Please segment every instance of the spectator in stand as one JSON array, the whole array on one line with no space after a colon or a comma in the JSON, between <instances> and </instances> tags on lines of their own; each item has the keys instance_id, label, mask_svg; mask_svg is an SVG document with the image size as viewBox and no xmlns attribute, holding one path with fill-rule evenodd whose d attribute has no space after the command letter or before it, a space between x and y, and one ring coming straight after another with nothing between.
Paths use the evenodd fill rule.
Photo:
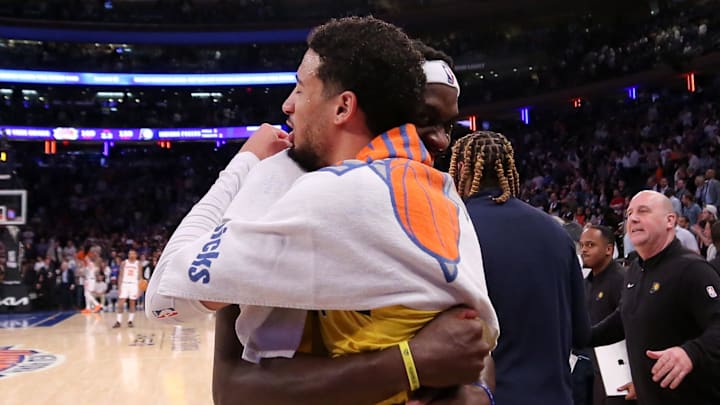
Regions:
<instances>
[{"instance_id":1,"label":"spectator in stand","mask_svg":"<svg viewBox=\"0 0 720 405\"><path fill-rule=\"evenodd\" d=\"M711 236L711 227L717 220L717 208L713 205L707 204L702 210L698 218L698 222L690 227L690 229L698 242L700 254L710 260L715 257L716 253Z\"/></svg>"},{"instance_id":2,"label":"spectator in stand","mask_svg":"<svg viewBox=\"0 0 720 405\"><path fill-rule=\"evenodd\" d=\"M60 302L61 308L67 310L73 308L75 284L75 275L73 270L67 260L63 260L59 266L60 273L59 277L60 281L59 291L60 289Z\"/></svg>"},{"instance_id":3,"label":"spectator in stand","mask_svg":"<svg viewBox=\"0 0 720 405\"><path fill-rule=\"evenodd\" d=\"M715 177L715 170L709 168L705 173L705 179L702 185L699 190L700 200L704 206L709 204L716 207L720 206L720 182Z\"/></svg>"},{"instance_id":4,"label":"spectator in stand","mask_svg":"<svg viewBox=\"0 0 720 405\"><path fill-rule=\"evenodd\" d=\"M700 214L702 210L699 205L695 202L695 198L692 194L688 192L683 196L682 201L683 208L682 215L688 218L688 221L691 227L697 223Z\"/></svg>"},{"instance_id":5,"label":"spectator in stand","mask_svg":"<svg viewBox=\"0 0 720 405\"><path fill-rule=\"evenodd\" d=\"M675 191L671 188L666 188L664 192L661 193L665 195L665 196L669 198L672 204L674 212L676 212L677 215L681 215L682 211L682 202L675 195Z\"/></svg>"}]
</instances>

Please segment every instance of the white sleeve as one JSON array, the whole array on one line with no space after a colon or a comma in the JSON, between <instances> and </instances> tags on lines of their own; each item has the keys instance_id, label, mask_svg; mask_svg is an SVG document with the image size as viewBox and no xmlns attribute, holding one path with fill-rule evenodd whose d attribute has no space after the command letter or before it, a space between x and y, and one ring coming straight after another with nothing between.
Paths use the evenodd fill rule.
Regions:
<instances>
[{"instance_id":1,"label":"white sleeve","mask_svg":"<svg viewBox=\"0 0 720 405\"><path fill-rule=\"evenodd\" d=\"M419 309L443 309L458 303L474 303L478 291L487 295L483 277L475 276L469 271L462 272L454 282L447 281L438 259L418 247L400 226L391 202L387 186L379 176L365 168L342 174L343 179L333 173L316 172L305 175L269 209L265 216L251 220L233 219L197 238L172 257L168 266L173 270L163 273L159 288L161 294L188 299L283 308L345 310L377 308L381 306L404 305ZM476 241L471 246L480 254ZM466 229L472 229L468 219Z\"/></svg>"},{"instance_id":2,"label":"white sleeve","mask_svg":"<svg viewBox=\"0 0 720 405\"><path fill-rule=\"evenodd\" d=\"M171 269L161 275L159 290L161 294L176 297L183 297L187 299L273 307L283 307L286 301L299 303L302 309L307 299L314 296L316 277L314 273L319 262L341 264L337 262L338 255L325 255L333 240L326 232L347 226L347 222L341 225L338 219L352 214L350 207L346 207L343 216L337 217L337 211L329 208L335 204L342 206L346 201L340 190L333 188L332 175L317 173L307 174L309 181L300 180L261 217L250 220L242 218L233 218L217 228L209 230L172 256L167 266ZM284 296L281 302L274 299ZM326 181L314 181L318 177Z\"/></svg>"},{"instance_id":3,"label":"white sleeve","mask_svg":"<svg viewBox=\"0 0 720 405\"><path fill-rule=\"evenodd\" d=\"M244 152L236 155L221 173L215 183L200 201L196 204L182 221L171 237L164 249L149 283L146 295L145 313L148 318L165 321L184 322L205 314L212 312L196 301L181 299L162 295L158 293L159 282L167 268L170 260L178 252L221 223L223 215L235 196L241 188L244 181L250 171L259 161L255 155L249 152Z\"/></svg>"}]
</instances>

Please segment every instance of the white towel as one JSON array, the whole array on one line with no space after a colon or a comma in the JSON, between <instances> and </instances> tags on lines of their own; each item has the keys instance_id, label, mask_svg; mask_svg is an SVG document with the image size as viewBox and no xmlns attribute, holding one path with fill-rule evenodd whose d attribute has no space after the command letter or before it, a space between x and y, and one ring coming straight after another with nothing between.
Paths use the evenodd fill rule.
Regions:
<instances>
[{"instance_id":1,"label":"white towel","mask_svg":"<svg viewBox=\"0 0 720 405\"><path fill-rule=\"evenodd\" d=\"M478 308L491 308L486 289L479 244L462 202L453 189L446 189L456 211L460 236L458 249L461 260L448 260L426 252L399 222L383 171L383 164L371 165L356 161L343 166L304 175L260 218L248 220L239 194L225 214L226 223L189 244L170 259L170 268L187 270L164 273L159 290L160 294L194 300L214 301L240 304L246 314L237 321L236 328L241 341L251 349L243 355L249 360L275 355L290 356L296 350L302 331L303 310L272 318L275 309L248 307L253 306L305 309L345 310L370 309L399 305L421 310L442 310L457 304L465 304ZM260 181L252 187L249 178L240 193L255 196L253 189L277 190ZM269 339L273 333L287 334L287 339ZM492 326L498 328L495 313L488 314ZM271 319L283 319L283 326L274 323L266 329ZM288 344L283 349L277 342Z\"/></svg>"},{"instance_id":2,"label":"white towel","mask_svg":"<svg viewBox=\"0 0 720 405\"><path fill-rule=\"evenodd\" d=\"M160 294L158 290L164 274L170 271L170 259L190 243L210 230L232 218L256 218L262 216L290 187L295 180L304 173L288 156L287 151L283 151L260 162L252 153L239 153L228 165L211 188L186 216L173 234L165 248L148 287L146 298L146 316L153 320L168 323L192 322L199 317L212 313L196 300ZM263 357L292 357L300 341L307 311L244 305L236 324L238 337L245 347L243 355L247 360L256 362ZM280 334L263 332L279 330L284 332Z\"/></svg>"},{"instance_id":3,"label":"white towel","mask_svg":"<svg viewBox=\"0 0 720 405\"><path fill-rule=\"evenodd\" d=\"M479 245L471 222L449 176L429 167L429 156L413 126L405 125L378 136L352 160L301 176L290 186L293 176L287 177L281 170L258 169L256 179L239 156L223 172L216 183L184 220L173 235L153 277L157 289L149 288L151 312L157 318L178 316L177 312L204 313L198 301L212 301L240 304L244 313L236 322L236 332L247 348L245 359L256 360L263 356L292 355L301 338L306 310L369 310L397 305L419 310L441 311L457 304L465 304L484 311L481 316L498 330L498 323L487 294ZM289 163L287 156L279 156L267 165ZM163 305L183 306L181 310L162 310Z\"/></svg>"},{"instance_id":4,"label":"white towel","mask_svg":"<svg viewBox=\"0 0 720 405\"><path fill-rule=\"evenodd\" d=\"M174 271L178 269L168 269L170 259L179 251L183 249L190 243L222 222L222 217L241 188L249 172L260 160L251 152L240 152L228 164L208 191L192 208L173 233L165 247L149 283L145 299L145 312L147 317L152 320L165 323L182 323L192 321L199 317L212 313L198 301L177 298L173 296L163 295L158 292L163 275L167 271Z\"/></svg>"},{"instance_id":5,"label":"white towel","mask_svg":"<svg viewBox=\"0 0 720 405\"><path fill-rule=\"evenodd\" d=\"M306 310L267 307L263 306L241 305L241 312L236 322L236 334L244 346L243 359L256 363L262 358L281 357L291 358L300 343L307 314ZM247 176L242 187L233 200L223 216L223 223L236 219L251 219L263 216L278 199L288 191L295 180L305 173L288 155L286 150L258 163ZM276 333L279 329L283 333Z\"/></svg>"}]
</instances>

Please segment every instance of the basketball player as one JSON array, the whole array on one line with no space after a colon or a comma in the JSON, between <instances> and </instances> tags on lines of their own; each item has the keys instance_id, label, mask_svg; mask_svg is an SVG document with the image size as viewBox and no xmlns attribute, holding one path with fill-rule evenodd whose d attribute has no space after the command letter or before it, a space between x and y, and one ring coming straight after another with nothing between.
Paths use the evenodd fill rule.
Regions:
<instances>
[{"instance_id":1,"label":"basketball player","mask_svg":"<svg viewBox=\"0 0 720 405\"><path fill-rule=\"evenodd\" d=\"M321 357L296 355L286 367L263 368L262 373L250 363L237 360L244 349L238 341L234 327L239 308L232 306L219 311L216 322L214 374L214 390L217 404L241 396L248 397L249 391L260 396L254 397L256 403L270 400L268 395L272 393L275 401L288 402L291 396L275 388L265 386L271 382L275 385L286 378L294 380L293 371L324 382L324 388L319 394L326 402L343 402L346 397L359 398L349 393L356 388L368 391L367 385L357 386L348 386L353 377L346 375L341 378L341 370L349 369L338 362L323 362ZM436 158L448 149L450 142L451 123L458 113L458 89L449 82L445 69L452 67L452 59L444 53L416 41L415 46L427 61L434 61L425 67L427 82L424 93L424 104L417 120L418 126L417 131L431 155ZM250 191L256 183L266 189L271 184L279 188L278 173L288 173L279 165L284 161L290 161L285 152L259 162L255 165L243 185L249 199L238 193L232 205L241 204L251 217L258 214L255 208L268 209L258 199L258 194ZM472 363L471 356L461 356L453 362L454 352L462 353L464 349L458 343L471 327L467 320L455 325L452 313L446 313L423 330L429 332L420 338L428 337L439 342L447 342L439 332L452 336L454 344L447 348L450 352L443 354L433 350L433 354L446 360L446 364L459 365ZM468 385L456 390L425 390L419 400L426 401L439 396L451 397L459 403L473 403L482 404L489 400L487 393L477 386ZM359 361L350 369L375 389L379 385L369 382L369 374L386 385L390 379L385 378L380 366L376 365L372 371L363 369L361 357L354 356L343 360ZM432 368L449 381L457 382L457 371L445 368L435 361L430 361L428 368L423 366L416 357L416 365L422 369ZM482 380L492 386L494 381L492 360L488 356ZM310 384L302 393L313 404L314 385ZM341 391L345 396L330 401L328 391ZM282 359L264 359L263 364L288 364ZM426 376L427 384L432 384L432 376ZM303 345L306 353L309 346L303 339ZM294 176L286 182L289 189Z\"/></svg>"},{"instance_id":2,"label":"basketball player","mask_svg":"<svg viewBox=\"0 0 720 405\"><path fill-rule=\"evenodd\" d=\"M518 199L520 183L512 146L502 134L488 131L477 131L458 140L452 148L450 172L465 203L481 245L489 293L503 328L493 358L496 368L496 395L498 404L536 404L572 405L571 375L568 361L572 347L582 347L588 342L590 331L589 318L585 308L583 279L573 240L551 217Z\"/></svg>"},{"instance_id":3,"label":"basketball player","mask_svg":"<svg viewBox=\"0 0 720 405\"><path fill-rule=\"evenodd\" d=\"M102 260L100 256L101 252L100 246L95 245L89 249L83 261L84 283L85 309L81 311L84 315L93 312L98 312L103 308L94 296L94 294L96 287L96 281L97 273L102 270Z\"/></svg>"},{"instance_id":4,"label":"basketball player","mask_svg":"<svg viewBox=\"0 0 720 405\"><path fill-rule=\"evenodd\" d=\"M444 240L439 245L478 255L479 247L468 249L474 238L471 226L457 208L459 200L452 196L452 185L440 174L429 169L429 156L413 126L392 127L412 119L403 109L414 102L408 98L395 105L414 84L407 74L415 74L413 65L407 62L415 57L385 38L374 40L355 38L380 31L375 27L357 32L330 22L310 39L310 47L298 71L298 85L283 106L294 129L295 145L289 154L302 168L312 171L348 159L356 159L330 169L305 175L267 214L291 215L285 220L268 218L269 233L231 235L235 222L231 219L227 229L216 228L213 243L205 242L207 254L218 260L211 264L214 277L219 277L226 265L222 258L233 256L235 276L203 289L206 293L220 287L250 303L274 306L297 305L300 309L318 306L348 310L325 312L326 322L320 322L325 342L334 355L381 349L409 337L452 301L443 301L453 295L464 296L462 289L474 283L463 277L472 277L482 285L481 259L456 261L457 256L427 241L421 229L430 230L435 225L427 223L433 215L450 216L439 221L441 228L430 232ZM243 175L241 153L220 178L214 187L183 222L166 249L153 281L157 282L165 266L169 268L167 276L180 269L192 278L204 275L203 270L174 261L195 248L198 227L196 221L210 213L201 211L221 209L214 216L220 216L224 209L217 205L238 191L222 190ZM438 295L425 288L415 298L421 301L432 297L445 304L428 304L425 310L393 305L378 309L378 301L373 302L372 292L344 280L336 288L324 283L333 280L316 278L326 269L341 269L348 272L347 276L374 286L392 284L402 290L396 297L390 288L384 297L399 304L405 291L412 291L413 280L404 278L412 266L440 271L423 273L431 284L438 281L448 289ZM403 230L392 225L397 218L390 210L387 186L400 193L401 205L408 201L412 209L401 212L413 226L424 221L427 226ZM386 321L383 332L371 337L364 334L374 325L380 325L379 318L342 308L341 300L360 308L376 308L372 312ZM288 269L285 282L269 282L251 286L243 281L261 281L257 276L273 269ZM488 302L483 300L483 287L479 285L477 290L466 295L470 302L489 310L482 314L494 325L494 318ZM155 318L176 316L175 307L155 308L148 309ZM378 58L388 57L393 52L394 62L382 63L383 68L355 66L355 63L377 63ZM404 173L419 173L416 178L405 178L402 170L392 175L391 161L408 166ZM353 348L345 333L356 327L362 336ZM271 230L272 223L290 225L309 225L307 232L281 227ZM394 47L375 57L365 57L364 52L376 52L383 42ZM342 36L361 48L343 54ZM456 84L440 64L433 64L449 86ZM431 205L421 205L415 192L424 189ZM281 237L285 253L272 251L277 246L271 235ZM173 282L169 281L162 293L173 297ZM407 398L404 392L392 398L393 403ZM368 270L374 268L386 269L382 276ZM193 298L183 287L178 296ZM362 76L351 73L353 69L365 69ZM302 245L317 239L324 240L312 246ZM307 282L318 284L309 290L304 287ZM368 205L353 209L359 200ZM243 277L244 272L255 272L255 276ZM250 242L243 247L234 244L241 241ZM296 263L289 263L290 256L300 260ZM296 220L290 217L298 214L304 218ZM225 248L231 248L234 253L225 254ZM332 201L335 208L322 205ZM475 270L461 268L473 264ZM403 245L414 238L414 245ZM386 170L390 178L381 179ZM319 273L307 273L312 267ZM366 85L371 91L360 92ZM337 290L341 295L330 299ZM387 130L381 137L373 135ZM179 249L181 239L186 248ZM372 226L386 223L389 227ZM319 203L315 208L307 203ZM273 260L268 266L263 260ZM351 84L354 79L364 82ZM345 221L344 228L336 225ZM366 198L359 198L362 190Z\"/></svg>"},{"instance_id":5,"label":"basketball player","mask_svg":"<svg viewBox=\"0 0 720 405\"><path fill-rule=\"evenodd\" d=\"M132 329L135 313L137 300L139 293L139 282L142 276L141 264L137 257L137 251L131 248L128 253L128 258L122 262L119 271L119 283L120 288L117 309L116 322L112 328L117 328L121 327L126 300L130 300L129 308L128 327Z\"/></svg>"}]
</instances>

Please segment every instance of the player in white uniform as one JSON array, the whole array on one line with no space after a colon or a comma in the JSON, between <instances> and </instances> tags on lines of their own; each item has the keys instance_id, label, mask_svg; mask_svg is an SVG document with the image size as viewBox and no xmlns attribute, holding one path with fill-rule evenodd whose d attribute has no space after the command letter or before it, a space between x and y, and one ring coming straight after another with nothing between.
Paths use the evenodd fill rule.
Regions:
<instances>
[{"instance_id":1,"label":"player in white uniform","mask_svg":"<svg viewBox=\"0 0 720 405\"><path fill-rule=\"evenodd\" d=\"M138 259L137 250L131 249L128 253L128 259L122 262L120 267L118 283L120 287L117 309L117 319L112 328L120 328L123 316L123 311L125 307L125 303L129 298L130 304L128 323L128 327L133 327L133 323L136 307L136 302L139 295L139 281L142 276L142 270L140 261Z\"/></svg>"},{"instance_id":2,"label":"player in white uniform","mask_svg":"<svg viewBox=\"0 0 720 405\"><path fill-rule=\"evenodd\" d=\"M99 265L101 262L100 254L102 249L98 246L92 246L88 251L84 260L83 270L85 279L84 280L84 292L86 308L80 312L87 314L93 312L99 312L102 308L102 307L93 294L96 287L96 277L98 272L102 270Z\"/></svg>"}]
</instances>

